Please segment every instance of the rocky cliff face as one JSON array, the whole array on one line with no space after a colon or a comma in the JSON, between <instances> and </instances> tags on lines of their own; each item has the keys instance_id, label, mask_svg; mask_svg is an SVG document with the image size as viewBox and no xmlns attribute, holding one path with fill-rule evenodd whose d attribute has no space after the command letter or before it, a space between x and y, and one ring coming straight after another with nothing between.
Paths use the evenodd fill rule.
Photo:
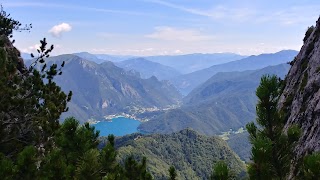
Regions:
<instances>
[{"instance_id":1,"label":"rocky cliff face","mask_svg":"<svg viewBox=\"0 0 320 180\"><path fill-rule=\"evenodd\" d=\"M24 62L20 55L20 52L14 47L12 43L8 38L8 37L4 35L0 35L0 53L4 55L6 57L2 60L5 61L12 61L9 63L12 63L17 69L17 73L24 74L27 70L24 64Z\"/></svg>"},{"instance_id":2,"label":"rocky cliff face","mask_svg":"<svg viewBox=\"0 0 320 180\"><path fill-rule=\"evenodd\" d=\"M301 137L295 149L295 159L293 160L290 178L291 179L298 173L296 168L300 159L305 155L320 150L320 73L320 17L315 27L310 27L308 30L304 39L304 44L299 53L291 63L292 66L285 80L285 85L283 93L280 98L279 107L287 114L287 122L285 126L285 131L293 124L301 125L302 133Z\"/></svg>"}]
</instances>

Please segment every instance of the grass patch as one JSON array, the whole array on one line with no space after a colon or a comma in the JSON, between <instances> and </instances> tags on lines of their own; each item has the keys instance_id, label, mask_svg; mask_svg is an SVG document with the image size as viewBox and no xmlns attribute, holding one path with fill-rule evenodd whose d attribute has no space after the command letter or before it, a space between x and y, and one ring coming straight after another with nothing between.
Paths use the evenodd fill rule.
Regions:
<instances>
[{"instance_id":1,"label":"grass patch","mask_svg":"<svg viewBox=\"0 0 320 180\"><path fill-rule=\"evenodd\" d=\"M285 103L284 101L284 106L287 107L291 106L292 103L294 98L293 94L289 94L286 98Z\"/></svg>"},{"instance_id":2,"label":"grass patch","mask_svg":"<svg viewBox=\"0 0 320 180\"><path fill-rule=\"evenodd\" d=\"M315 27L313 26L309 27L308 26L307 32L306 30L305 36L303 40L303 42L307 42L306 41L310 36L314 30Z\"/></svg>"}]
</instances>

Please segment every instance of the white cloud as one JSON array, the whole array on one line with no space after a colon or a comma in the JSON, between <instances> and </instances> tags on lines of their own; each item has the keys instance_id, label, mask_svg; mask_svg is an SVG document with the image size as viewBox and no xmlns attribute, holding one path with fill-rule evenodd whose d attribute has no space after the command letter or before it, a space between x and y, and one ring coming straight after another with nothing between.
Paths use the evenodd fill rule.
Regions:
<instances>
[{"instance_id":1,"label":"white cloud","mask_svg":"<svg viewBox=\"0 0 320 180\"><path fill-rule=\"evenodd\" d=\"M62 23L57 25L56 25L52 27L49 31L50 34L55 37L61 37L61 36L63 32L67 32L71 31L72 28L71 25L70 25L66 23Z\"/></svg>"},{"instance_id":2,"label":"white cloud","mask_svg":"<svg viewBox=\"0 0 320 180\"><path fill-rule=\"evenodd\" d=\"M20 49L22 53L34 53L34 55L37 55L38 51L37 53L37 49L39 49L41 45L39 44L35 44L24 48L23 47L21 48L18 49ZM56 54L57 54L57 50L59 55L60 54L62 53L60 52L58 52L62 49L62 45L58 44L55 44L54 47L54 49L52 53L51 54L51 55Z\"/></svg>"},{"instance_id":3,"label":"white cloud","mask_svg":"<svg viewBox=\"0 0 320 180\"><path fill-rule=\"evenodd\" d=\"M174 51L175 54L182 54L183 52L182 51L177 49L177 50Z\"/></svg>"},{"instance_id":4,"label":"white cloud","mask_svg":"<svg viewBox=\"0 0 320 180\"><path fill-rule=\"evenodd\" d=\"M215 38L212 36L203 35L199 32L193 29L179 29L171 27L156 27L154 32L151 34L145 35L145 37L155 39L170 41L202 41L211 40Z\"/></svg>"},{"instance_id":5,"label":"white cloud","mask_svg":"<svg viewBox=\"0 0 320 180\"><path fill-rule=\"evenodd\" d=\"M40 44L36 44L31 46L30 46L26 48L23 48L22 47L21 52L26 53L32 53L36 52L37 48L38 50L40 46Z\"/></svg>"}]
</instances>

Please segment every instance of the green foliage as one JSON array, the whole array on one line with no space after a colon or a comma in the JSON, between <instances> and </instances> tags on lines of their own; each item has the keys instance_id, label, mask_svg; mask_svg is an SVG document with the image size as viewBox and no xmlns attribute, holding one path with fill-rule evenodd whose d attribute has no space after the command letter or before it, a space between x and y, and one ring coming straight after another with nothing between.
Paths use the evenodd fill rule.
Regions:
<instances>
[{"instance_id":1,"label":"green foliage","mask_svg":"<svg viewBox=\"0 0 320 180\"><path fill-rule=\"evenodd\" d=\"M31 24L27 25L26 24L24 28L21 28L22 24L18 21L11 18L9 13L8 15L3 9L2 5L1 4L0 11L0 35L4 35L7 36L12 37L12 34L13 30L20 31L24 30L28 30L29 31L32 27L32 25Z\"/></svg>"},{"instance_id":2,"label":"green foliage","mask_svg":"<svg viewBox=\"0 0 320 180\"><path fill-rule=\"evenodd\" d=\"M152 114L148 114L146 113L138 116L142 119L146 117L150 120L141 124L139 128L144 131L152 133L169 133L176 132L189 127L203 134L210 135L219 134L224 131L229 131L230 128L237 129L244 126L249 122L256 117L255 107L256 105L257 99L254 94L259 84L261 76L264 74L275 74L283 78L287 73L290 66L283 64L275 66L271 66L266 68L253 71L219 73L215 75L184 98L185 103L181 107L162 112L152 112Z\"/></svg>"},{"instance_id":3,"label":"green foliage","mask_svg":"<svg viewBox=\"0 0 320 180\"><path fill-rule=\"evenodd\" d=\"M306 70L308 66L309 60L308 58L303 58L302 61L301 67L301 71L305 71Z\"/></svg>"},{"instance_id":4,"label":"green foliage","mask_svg":"<svg viewBox=\"0 0 320 180\"><path fill-rule=\"evenodd\" d=\"M101 157L101 161L102 165L105 169L104 175L107 175L107 172L111 172L114 168L115 169L118 164L116 163L116 159L117 153L114 146L115 146L115 142L114 141L115 137L113 135L109 135L108 138L108 142L102 150Z\"/></svg>"},{"instance_id":5,"label":"green foliage","mask_svg":"<svg viewBox=\"0 0 320 180\"><path fill-rule=\"evenodd\" d=\"M9 179L20 179L24 178L31 179L37 178L42 179L100 179L102 178L116 180L126 180L143 179L148 180L153 178L146 170L146 159L144 158L140 164L131 157L127 159L124 167L120 166L116 161L116 151L114 147L114 136L109 136L107 144L101 151L97 149L97 145L98 132L95 132L93 127L85 125L81 125L73 118L69 118L63 123L54 137L55 146L44 157L37 156L37 150L32 146L25 147L24 150L19 153L15 162L2 154L0 154L0 175Z\"/></svg>"},{"instance_id":6,"label":"green foliage","mask_svg":"<svg viewBox=\"0 0 320 180\"><path fill-rule=\"evenodd\" d=\"M301 136L301 132L302 134L300 127L298 125L294 124L295 125L290 126L287 131L288 140L290 143L294 143L294 142L298 141Z\"/></svg>"},{"instance_id":7,"label":"green foliage","mask_svg":"<svg viewBox=\"0 0 320 180\"><path fill-rule=\"evenodd\" d=\"M151 180L152 178L151 174L147 172L146 167L146 159L144 156L141 163L139 163L135 160L133 156L130 156L126 159L124 168L125 170L124 175L125 173L125 177L131 180Z\"/></svg>"},{"instance_id":8,"label":"green foliage","mask_svg":"<svg viewBox=\"0 0 320 180\"><path fill-rule=\"evenodd\" d=\"M34 176L35 178L37 173L36 158L36 149L32 146L26 146L23 151L19 153L16 164L16 176L20 178L33 179Z\"/></svg>"},{"instance_id":9,"label":"green foliage","mask_svg":"<svg viewBox=\"0 0 320 180\"><path fill-rule=\"evenodd\" d=\"M294 98L293 94L289 94L286 98L285 103L284 101L284 106L287 107L291 106L292 103Z\"/></svg>"},{"instance_id":10,"label":"green foliage","mask_svg":"<svg viewBox=\"0 0 320 180\"><path fill-rule=\"evenodd\" d=\"M61 152L62 151L64 155L63 157L69 162L73 164L77 163L77 158L89 150L92 149L96 148L98 144L98 140L99 132L95 132L94 127L89 126L88 122L82 126L80 126L79 122L73 118L69 118L64 121L64 122L61 126L61 127L57 132L57 134L55 138L56 145L61 148Z\"/></svg>"},{"instance_id":11,"label":"green foliage","mask_svg":"<svg viewBox=\"0 0 320 180\"><path fill-rule=\"evenodd\" d=\"M70 101L72 94L66 95L56 83L52 81L54 77L60 74L61 68L54 64L47 68L44 58L52 51L53 47L46 49L46 39L42 40L40 49L38 50L39 56L34 63L42 66L41 72L31 66L28 70L24 65L22 59L19 57L20 53L12 44L5 35L1 35L0 39L4 41L4 45L0 47L0 73L1 71L0 83L0 152L15 159L17 154L27 146L31 145L41 147L44 151L52 145L51 139L54 133L59 127L59 120L61 113L67 111L67 102Z\"/></svg>"},{"instance_id":12,"label":"green foliage","mask_svg":"<svg viewBox=\"0 0 320 180\"><path fill-rule=\"evenodd\" d=\"M306 48L306 52L305 52L307 56L310 56L314 48L315 39L309 43Z\"/></svg>"},{"instance_id":13,"label":"green foliage","mask_svg":"<svg viewBox=\"0 0 320 180\"><path fill-rule=\"evenodd\" d=\"M0 173L1 177L4 177L4 179L22 179L24 178L29 179L33 179L37 174L37 168L36 164L37 160L36 153L36 149L32 146L27 146L17 155L17 159L14 163L10 158L6 157L1 153L0 154L0 161L1 159L0 168Z\"/></svg>"},{"instance_id":14,"label":"green foliage","mask_svg":"<svg viewBox=\"0 0 320 180\"><path fill-rule=\"evenodd\" d=\"M245 132L241 133L231 134L228 139L227 142L230 147L243 161L248 162L250 161L251 153L251 149L252 145L250 143L249 138L249 134L248 132Z\"/></svg>"},{"instance_id":15,"label":"green foliage","mask_svg":"<svg viewBox=\"0 0 320 180\"><path fill-rule=\"evenodd\" d=\"M290 168L290 162L293 156L292 153L295 142L300 138L300 128L297 126L293 126L289 128L287 134L283 133L282 129L283 129L285 123L284 116L283 118L277 109L278 99L281 92L281 81L278 77L266 75L262 77L259 87L257 89L256 94L259 100L256 107L258 128L253 122L248 124L246 126L249 133L252 146L252 163L249 164L248 168L248 172L251 179L284 179L286 178Z\"/></svg>"},{"instance_id":16,"label":"green foliage","mask_svg":"<svg viewBox=\"0 0 320 180\"><path fill-rule=\"evenodd\" d=\"M309 26L306 32L305 31L305 36L303 40L303 42L307 42L306 41L310 36L314 30L316 28L314 26L310 26L310 28Z\"/></svg>"},{"instance_id":17,"label":"green foliage","mask_svg":"<svg viewBox=\"0 0 320 180\"><path fill-rule=\"evenodd\" d=\"M293 60L288 62L287 64L291 65L291 66L297 61L297 57L293 57L295 58Z\"/></svg>"},{"instance_id":18,"label":"green foliage","mask_svg":"<svg viewBox=\"0 0 320 180\"><path fill-rule=\"evenodd\" d=\"M303 174L303 179L310 180L315 180L319 178L320 176L320 152L316 152L310 155L305 156L304 159L302 172Z\"/></svg>"},{"instance_id":19,"label":"green foliage","mask_svg":"<svg viewBox=\"0 0 320 180\"><path fill-rule=\"evenodd\" d=\"M147 169L155 179L166 180L168 179L168 170L171 166L175 167L178 179L209 179L212 169L212 162L217 162L223 159L227 163L229 168L233 170L236 175L240 174L241 172L245 171L245 165L240 159L228 146L224 140L216 137L209 137L201 135L194 131L189 129L186 129L179 132L171 134L155 134L142 136L128 135L120 138L116 142L121 142L122 146L118 149L119 157L119 162L123 162L126 157L133 155L137 159L141 159L145 156L148 160ZM126 139L126 143L122 142L122 138Z\"/></svg>"},{"instance_id":20,"label":"green foliage","mask_svg":"<svg viewBox=\"0 0 320 180\"><path fill-rule=\"evenodd\" d=\"M20 30L21 23L10 18L1 8L0 15L0 74L0 171L1 179L105 179L115 180L132 179L153 179L146 170L146 160L144 159L141 164L135 161L130 161L132 164L132 172L116 163L116 152L114 146L114 136L109 136L106 146L101 150L97 149L99 133L91 126L87 123L82 125L74 118L67 118L61 126L59 120L61 113L68 111L67 104L71 99L72 93L66 95L54 81L55 77L62 74L61 68L65 65L63 61L60 65L54 64L47 66L46 60L54 47L47 48L47 43L45 38L39 42L42 44L38 50L38 56L28 69L26 68L20 56L20 52L14 47L9 39L13 30Z\"/></svg>"},{"instance_id":21,"label":"green foliage","mask_svg":"<svg viewBox=\"0 0 320 180\"><path fill-rule=\"evenodd\" d=\"M177 178L177 173L174 167L175 166L170 166L169 170L168 168L169 174L169 180L176 180Z\"/></svg>"},{"instance_id":22,"label":"green foliage","mask_svg":"<svg viewBox=\"0 0 320 180\"><path fill-rule=\"evenodd\" d=\"M303 77L302 82L301 82L299 91L303 91L303 90L307 84L308 80L308 75L307 71L305 71Z\"/></svg>"},{"instance_id":23,"label":"green foliage","mask_svg":"<svg viewBox=\"0 0 320 180\"><path fill-rule=\"evenodd\" d=\"M231 176L227 165L226 165L224 161L220 161L218 162L213 166L213 170L212 174L210 178L212 180L226 180L231 179Z\"/></svg>"},{"instance_id":24,"label":"green foliage","mask_svg":"<svg viewBox=\"0 0 320 180\"><path fill-rule=\"evenodd\" d=\"M15 175L14 169L14 165L12 161L4 155L1 152L0 155L0 177L4 178L4 180L7 180L14 179L14 173Z\"/></svg>"},{"instance_id":25,"label":"green foliage","mask_svg":"<svg viewBox=\"0 0 320 180\"><path fill-rule=\"evenodd\" d=\"M102 167L101 168L101 164L99 161L99 151L96 149L91 149L82 154L76 165L75 176L76 179L84 179L82 180L91 179L101 179L100 174L99 172Z\"/></svg>"},{"instance_id":26,"label":"green foliage","mask_svg":"<svg viewBox=\"0 0 320 180\"><path fill-rule=\"evenodd\" d=\"M42 160L41 165L41 171L39 172L39 176L45 179L54 179L58 178L62 179L66 179L70 178L70 174L71 169L66 160L63 156L63 153L61 149L55 148L53 149L52 149L50 153L45 156Z\"/></svg>"}]
</instances>

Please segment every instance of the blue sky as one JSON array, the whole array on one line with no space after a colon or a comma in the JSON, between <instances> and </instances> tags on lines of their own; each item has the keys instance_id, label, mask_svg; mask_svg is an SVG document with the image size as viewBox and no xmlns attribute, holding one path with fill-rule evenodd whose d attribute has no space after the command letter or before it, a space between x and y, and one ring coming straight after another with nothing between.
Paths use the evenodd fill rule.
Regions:
<instances>
[{"instance_id":1,"label":"blue sky","mask_svg":"<svg viewBox=\"0 0 320 180\"><path fill-rule=\"evenodd\" d=\"M139 55L143 56L154 55L200 53L231 52L247 55L275 52L285 49L300 49L305 32L308 26L314 25L320 14L320 0L314 0L191 0L58 0L2 0L2 4L5 10L22 23L32 23L33 27L30 33L25 32L15 33L16 45L22 52L33 52L37 46L40 39L46 37L49 43L55 45L55 54L69 53L86 51L92 53L124 55Z\"/></svg>"}]
</instances>

